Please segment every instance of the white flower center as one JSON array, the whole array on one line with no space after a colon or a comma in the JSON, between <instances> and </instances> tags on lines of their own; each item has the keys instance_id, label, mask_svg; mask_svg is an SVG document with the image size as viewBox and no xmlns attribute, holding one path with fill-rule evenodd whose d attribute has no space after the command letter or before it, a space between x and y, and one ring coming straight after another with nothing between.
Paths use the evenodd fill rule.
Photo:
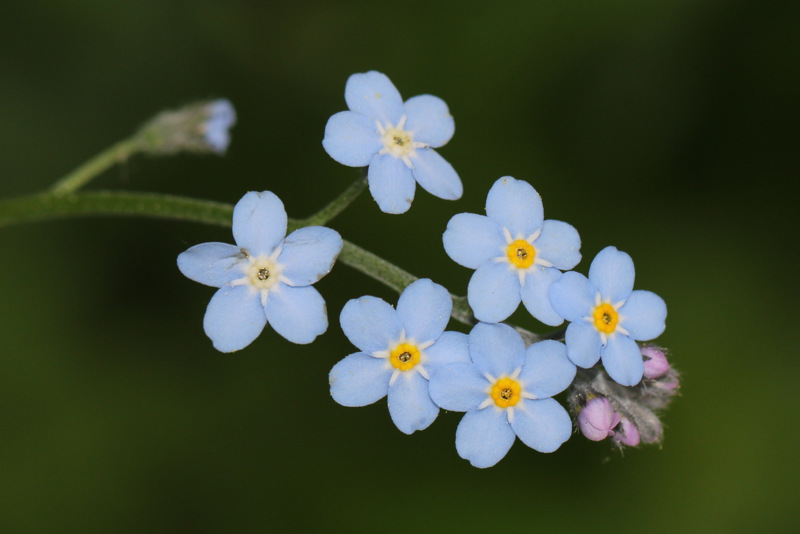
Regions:
<instances>
[{"instance_id":1,"label":"white flower center","mask_svg":"<svg viewBox=\"0 0 800 534\"><path fill-rule=\"evenodd\" d=\"M261 293L262 304L266 305L268 293L275 285L278 282L286 278L282 276L283 266L276 261L281 249L279 249L269 256L264 255L254 256L250 255L247 250L241 250L246 259L239 264L245 276L230 282L231 286L247 285L253 290Z\"/></svg>"},{"instance_id":2,"label":"white flower center","mask_svg":"<svg viewBox=\"0 0 800 534\"><path fill-rule=\"evenodd\" d=\"M402 159L406 165L410 168L414 167L411 160L415 155L416 148L428 148L427 144L413 140L413 132L404 129L407 118L404 114L396 126L389 123L384 125L377 121L377 127L380 134L384 147L380 150L379 154L389 154L396 158Z\"/></svg>"}]
</instances>

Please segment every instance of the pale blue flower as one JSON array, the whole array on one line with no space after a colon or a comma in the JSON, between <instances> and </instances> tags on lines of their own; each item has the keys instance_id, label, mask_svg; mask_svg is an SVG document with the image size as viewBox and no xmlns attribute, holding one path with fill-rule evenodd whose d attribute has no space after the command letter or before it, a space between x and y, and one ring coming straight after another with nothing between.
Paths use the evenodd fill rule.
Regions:
<instances>
[{"instance_id":1,"label":"pale blue flower","mask_svg":"<svg viewBox=\"0 0 800 534\"><path fill-rule=\"evenodd\" d=\"M302 344L310 343L327 329L327 314L324 300L317 290L311 286L330 271L343 245L342 239L336 231L320 226L303 227L286 237L287 216L281 200L269 191L247 193L234 207L232 228L236 245L220 243L206 243L194 246L178 256L178 268L190 279L219 289L211 299L205 315L204 328L214 347L223 352L232 352L246 347L258 336L268 322L276 332L291 342Z\"/></svg>"},{"instance_id":2,"label":"pale blue flower","mask_svg":"<svg viewBox=\"0 0 800 534\"><path fill-rule=\"evenodd\" d=\"M381 299L369 296L351 300L343 307L340 319L342 330L359 351L346 357L332 368L329 377L331 395L338 404L351 407L366 406L387 396L390 415L397 428L407 434L427 428L437 417L439 410L428 395L428 381L430 374L440 367L449 363L469 361L466 335L456 332L445 332L452 308L452 299L445 288L427 279L421 279L409 285L400 296L396 309Z\"/></svg>"},{"instance_id":3,"label":"pale blue flower","mask_svg":"<svg viewBox=\"0 0 800 534\"><path fill-rule=\"evenodd\" d=\"M632 260L629 255L610 246L598 253L590 267L588 278L576 272L565 273L550 289L550 298L554 309L571 323L566 329L565 340L570 360L580 367L587 368L594 366L601 359L606 371L612 379L625 386L633 386L641 380L644 368L641 350L635 340L646 341L658 337L664 330L667 311L664 301L651 291L633 290L635 272Z\"/></svg>"},{"instance_id":4,"label":"pale blue flower","mask_svg":"<svg viewBox=\"0 0 800 534\"><path fill-rule=\"evenodd\" d=\"M456 435L456 448L461 457L470 461L473 466L483 468L493 466L507 454L517 437L528 446L540 452L553 452L571 436L572 423L566 410L551 397L565 390L572 382L576 373L576 366L568 360L564 344L550 340L538 342L527 348L519 333L505 324L478 323L471 331L468 338L469 362L458 362L441 367L432 374L430 382L430 395L437 405L446 410L467 412L459 424Z\"/></svg>"},{"instance_id":5,"label":"pale blue flower","mask_svg":"<svg viewBox=\"0 0 800 534\"><path fill-rule=\"evenodd\" d=\"M540 196L529 183L507 176L497 180L488 193L486 204L486 216L462 212L452 217L443 236L443 244L448 255L458 264L476 270L468 285L468 301L476 318L482 321L494 323L507 319L517 308L521 300L528 312L545 324L557 327L564 319L551 306L548 294L550 285L562 275L561 271L573 268L580 260L580 238L575 228L565 222L543 219L543 208Z\"/></svg>"},{"instance_id":6,"label":"pale blue flower","mask_svg":"<svg viewBox=\"0 0 800 534\"><path fill-rule=\"evenodd\" d=\"M444 101L432 95L420 95L403 102L400 94L386 75L375 71L351 75L346 84L345 97L349 110L337 113L328 119L322 146L335 161L351 167L368 167L368 182L371 193L383 212L397 214L408 210L413 199L417 183L433 195L443 199L454 200L461 197L463 190L461 181L452 166L433 149L445 145L454 134L454 122Z\"/></svg>"}]
</instances>

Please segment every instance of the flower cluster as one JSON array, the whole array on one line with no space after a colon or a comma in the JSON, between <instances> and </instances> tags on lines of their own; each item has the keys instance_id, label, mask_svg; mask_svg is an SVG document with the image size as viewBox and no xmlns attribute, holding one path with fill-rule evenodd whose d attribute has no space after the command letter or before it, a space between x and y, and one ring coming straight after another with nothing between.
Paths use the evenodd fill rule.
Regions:
<instances>
[{"instance_id":1,"label":"flower cluster","mask_svg":"<svg viewBox=\"0 0 800 534\"><path fill-rule=\"evenodd\" d=\"M507 325L478 323L468 335L445 330L452 306L451 297L445 288L423 278L409 285L400 296L396 310L383 300L368 296L349 301L342 310L340 322L345 335L361 351L350 355L334 366L329 375L331 394L336 401L345 406L365 406L387 397L390 415L397 428L408 434L427 428L437 417L439 409L467 412L458 427L456 445L459 454L477 467L490 467L503 458L517 437L529 446L542 452L553 452L571 435L572 425L566 410L551 398L568 387L575 375L576 367L567 359L565 346L555 341L543 341L526 348L520 334Z\"/></svg>"},{"instance_id":2,"label":"flower cluster","mask_svg":"<svg viewBox=\"0 0 800 534\"><path fill-rule=\"evenodd\" d=\"M464 412L454 441L459 455L478 468L493 466L505 456L517 438L538 452L555 452L576 428L591 441L612 440L619 448L660 441L663 433L658 414L677 391L679 378L660 347L636 343L657 338L664 330L667 311L664 301L651 291L634 290L634 264L629 255L610 246L600 251L590 265L588 277L571 270L582 260L578 230L566 222L545 219L541 196L529 183L507 176L497 179L488 192L484 214L460 213L451 218L441 238L446 252L455 263L473 270L466 294L472 317L454 313L454 298L446 288L428 279L405 282L396 307L369 295L348 301L340 313L341 329L357 350L334 365L329 374L330 393L336 402L349 408L370 405L386 397L391 420L405 435L428 428L443 410ZM178 256L178 267L188 278L218 288L206 310L204 329L218 351L231 352L251 344L268 322L277 333L294 343L309 343L328 328L325 301L312 285L330 271L344 244L337 231L318 226L303 227L286 237L287 215L280 200L271 192L245 194L233 211L234 244L208 243L195 246ZM334 160L350 167L364 167L370 191L382 212L398 214L409 210L417 183L437 197L453 200L462 196L462 184L456 172L434 149L445 145L454 134L454 123L446 104L436 96L422 95L404 101L386 75L374 71L350 76L344 92L349 110L333 114L326 126L322 146ZM521 304L533 318L550 327L570 323L547 339L504 323ZM207 122L207 143L224 148L232 115L223 113ZM447 330L451 314L471 326L468 334ZM563 393L576 421L554 397ZM387 269L385 261L375 271Z\"/></svg>"}]
</instances>

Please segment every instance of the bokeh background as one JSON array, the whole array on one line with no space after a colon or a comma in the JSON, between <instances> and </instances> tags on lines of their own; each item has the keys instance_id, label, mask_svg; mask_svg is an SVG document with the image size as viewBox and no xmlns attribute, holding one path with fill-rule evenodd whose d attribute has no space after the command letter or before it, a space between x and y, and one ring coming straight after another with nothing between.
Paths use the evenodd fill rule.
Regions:
<instances>
[{"instance_id":1,"label":"bokeh background","mask_svg":"<svg viewBox=\"0 0 800 534\"><path fill-rule=\"evenodd\" d=\"M197 242L230 240L229 230L178 222L101 218L38 223L0 229L0 532L665 532L798 532L798 281L797 173L800 4L737 0L464 2L408 0L402 3L214 0L33 1L3 4L0 23L0 197L36 192L106 146L126 136L155 112L202 98L228 97L240 113L227 157L136 158L100 177L90 188L166 192L235 203L247 190L271 190L282 198L291 217L305 217L337 195L357 174L329 159L320 144L327 117L345 108L343 88L349 74L374 69L387 73L405 97L428 92L446 99L457 122L456 136L441 152L460 173L466 190L460 202L442 201L420 190L408 215L382 215L368 194L330 224L345 237L463 295L471 272L450 262L441 246L441 233L455 212L481 212L489 186L502 174L529 180L543 196L546 216L575 224L583 239L581 273L600 249L611 244L633 255L639 288L656 291L669 303L668 328L660 340L683 375L682 394L664 416L664 445L619 452L576 435L554 454L541 455L518 443L497 467L478 471L456 455L453 440L460 414L444 413L429 430L406 437L392 425L384 402L358 409L335 405L327 391L327 372L352 349L338 327L338 312L348 299L370 293L395 303L396 294L342 264L317 285L327 300L331 326L313 345L296 347L268 330L253 345L233 355L218 354L202 332L202 316L213 290L184 279L175 267L175 255ZM542 331L521 313L515 321Z\"/></svg>"}]
</instances>

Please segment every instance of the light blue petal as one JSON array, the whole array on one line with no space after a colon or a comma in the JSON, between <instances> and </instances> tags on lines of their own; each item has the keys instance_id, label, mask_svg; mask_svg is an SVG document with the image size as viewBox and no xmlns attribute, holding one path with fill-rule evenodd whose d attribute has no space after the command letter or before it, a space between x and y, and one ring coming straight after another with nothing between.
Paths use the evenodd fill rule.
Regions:
<instances>
[{"instance_id":1,"label":"light blue petal","mask_svg":"<svg viewBox=\"0 0 800 534\"><path fill-rule=\"evenodd\" d=\"M330 117L326 125L324 137L322 143L325 150L334 160L344 165L355 167L366 167L383 146L383 143L375 121L364 115L348 111L342 111Z\"/></svg>"},{"instance_id":2,"label":"light blue petal","mask_svg":"<svg viewBox=\"0 0 800 534\"><path fill-rule=\"evenodd\" d=\"M490 385L487 380L472 363L455 362L438 368L430 376L429 393L434 402L444 410L465 412L477 407L487 398L487 390Z\"/></svg>"},{"instance_id":3,"label":"light blue petal","mask_svg":"<svg viewBox=\"0 0 800 534\"><path fill-rule=\"evenodd\" d=\"M390 123L393 127L397 125L405 110L400 94L387 76L377 71L370 71L366 73L352 74L347 81L345 91L345 99L348 106L351 111L362 114L373 120L380 120L383 124Z\"/></svg>"},{"instance_id":4,"label":"light blue petal","mask_svg":"<svg viewBox=\"0 0 800 534\"><path fill-rule=\"evenodd\" d=\"M561 270L569 270L576 266L581 259L580 248L581 242L577 230L571 225L562 221L550 220L544 220L542 227L542 232L533 244L536 250L536 256L553 264L553 266Z\"/></svg>"},{"instance_id":5,"label":"light blue petal","mask_svg":"<svg viewBox=\"0 0 800 534\"><path fill-rule=\"evenodd\" d=\"M436 197L448 200L455 200L460 198L464 192L461 180L451 164L434 150L424 148L415 150L415 156L412 160L413 165L412 174L421 187Z\"/></svg>"},{"instance_id":6,"label":"light blue petal","mask_svg":"<svg viewBox=\"0 0 800 534\"><path fill-rule=\"evenodd\" d=\"M329 228L319 226L303 227L295 231L286 238L283 248L278 258L278 263L283 265L282 275L289 279L286 283L292 286L303 286L313 284L330 272L343 246L342 238L337 232Z\"/></svg>"},{"instance_id":7,"label":"light blue petal","mask_svg":"<svg viewBox=\"0 0 800 534\"><path fill-rule=\"evenodd\" d=\"M523 399L514 412L514 416L511 425L514 431L523 443L536 450L543 453L549 453L558 449L562 444L568 440L572 432L572 422L566 410L559 403L552 399L533 400Z\"/></svg>"},{"instance_id":8,"label":"light blue petal","mask_svg":"<svg viewBox=\"0 0 800 534\"><path fill-rule=\"evenodd\" d=\"M570 360L578 366L584 368L589 368L596 364L600 358L601 342L601 338L599 332L591 325L584 321L578 321L570 324L567 328L565 336L565 341L567 348L567 354Z\"/></svg>"},{"instance_id":9,"label":"light blue petal","mask_svg":"<svg viewBox=\"0 0 800 534\"><path fill-rule=\"evenodd\" d=\"M269 323L276 332L289 341L298 344L309 344L319 335L326 331L328 324L325 301L313 286L291 287L281 283L276 289L270 290L265 310Z\"/></svg>"},{"instance_id":10,"label":"light blue petal","mask_svg":"<svg viewBox=\"0 0 800 534\"><path fill-rule=\"evenodd\" d=\"M576 374L576 366L568 359L566 346L562 343L552 340L545 340L533 344L527 348L525 364L518 380L523 384L524 391L528 392L539 398L551 397L565 390L572 382Z\"/></svg>"},{"instance_id":11,"label":"light blue petal","mask_svg":"<svg viewBox=\"0 0 800 534\"><path fill-rule=\"evenodd\" d=\"M445 331L433 345L424 350L425 358L424 366L430 373L434 373L441 367L453 363L465 363L472 364L469 353L468 344L468 335L459 332Z\"/></svg>"},{"instance_id":12,"label":"light blue petal","mask_svg":"<svg viewBox=\"0 0 800 534\"><path fill-rule=\"evenodd\" d=\"M204 329L216 349L222 352L232 352L244 348L257 338L265 326L267 319L261 302L259 293L253 292L246 286L224 286L216 292L209 303L204 319Z\"/></svg>"},{"instance_id":13,"label":"light blue petal","mask_svg":"<svg viewBox=\"0 0 800 534\"><path fill-rule=\"evenodd\" d=\"M268 191L262 192L249 192L241 198L234 208L232 228L235 241L238 246L247 249L251 255L257 256L262 254L268 255L283 242L287 230L287 216L282 202L276 195Z\"/></svg>"},{"instance_id":14,"label":"light blue petal","mask_svg":"<svg viewBox=\"0 0 800 534\"><path fill-rule=\"evenodd\" d=\"M615 303L628 298L633 290L635 273L633 261L627 253L617 250L614 246L609 246L600 251L592 262L589 271L589 279L600 292L603 299Z\"/></svg>"},{"instance_id":15,"label":"light blue petal","mask_svg":"<svg viewBox=\"0 0 800 534\"><path fill-rule=\"evenodd\" d=\"M549 296L549 291L552 284L563 275L557 268L537 266L533 270L529 270L526 274L521 290L521 295L522 301L529 313L535 318L545 324L551 326L557 326L563 323L563 319L553 308Z\"/></svg>"},{"instance_id":16,"label":"light blue petal","mask_svg":"<svg viewBox=\"0 0 800 534\"><path fill-rule=\"evenodd\" d=\"M595 299L598 291L586 277L579 273L571 271L564 274L550 286L549 296L552 306L556 313L571 322L580 321L586 317L590 317L596 304Z\"/></svg>"},{"instance_id":17,"label":"light blue petal","mask_svg":"<svg viewBox=\"0 0 800 534\"><path fill-rule=\"evenodd\" d=\"M349 355L334 366L329 375L330 392L334 400L341 405L351 407L360 407L374 403L387 395L392 368L386 359L379 359L360 352Z\"/></svg>"},{"instance_id":18,"label":"light blue petal","mask_svg":"<svg viewBox=\"0 0 800 534\"><path fill-rule=\"evenodd\" d=\"M638 384L642 379L644 367L642 354L637 343L628 336L618 334L609 337L608 343L602 352L602 361L606 371L611 378L620 384L626 386L632 386Z\"/></svg>"},{"instance_id":19,"label":"light blue petal","mask_svg":"<svg viewBox=\"0 0 800 534\"><path fill-rule=\"evenodd\" d=\"M431 399L428 393L428 381L418 373L409 371L402 373L388 391L388 403L390 415L397 428L408 435L416 431L425 429L435 420L439 412L439 408Z\"/></svg>"},{"instance_id":20,"label":"light blue petal","mask_svg":"<svg viewBox=\"0 0 800 534\"><path fill-rule=\"evenodd\" d=\"M425 143L434 148L442 146L452 138L455 128L454 120L449 111L447 104L438 97L426 94L413 97L405 102L405 108L407 119L405 130L412 133L413 140Z\"/></svg>"},{"instance_id":21,"label":"light blue petal","mask_svg":"<svg viewBox=\"0 0 800 534\"><path fill-rule=\"evenodd\" d=\"M236 123L236 114L233 105L227 99L220 99L213 102L206 108L209 116L205 124L205 137L212 150L220 154L225 152L230 142L230 135L228 130Z\"/></svg>"},{"instance_id":22,"label":"light blue petal","mask_svg":"<svg viewBox=\"0 0 800 534\"><path fill-rule=\"evenodd\" d=\"M629 298L619 311L622 326L628 331L634 340L646 341L656 338L664 331L667 312L666 304L661 297L649 291L637 290L632 292Z\"/></svg>"},{"instance_id":23,"label":"light blue petal","mask_svg":"<svg viewBox=\"0 0 800 534\"><path fill-rule=\"evenodd\" d=\"M419 343L434 341L443 333L449 321L452 308L452 300L448 291L442 286L435 283L428 279L420 279L409 285L400 296L398 302L396 310L408 338L412 339Z\"/></svg>"},{"instance_id":24,"label":"light blue petal","mask_svg":"<svg viewBox=\"0 0 800 534\"><path fill-rule=\"evenodd\" d=\"M476 269L487 260L503 256L506 252L506 242L499 224L485 216L469 213L460 213L451 218L443 235L443 244L446 252L456 263L472 269Z\"/></svg>"},{"instance_id":25,"label":"light blue petal","mask_svg":"<svg viewBox=\"0 0 800 534\"><path fill-rule=\"evenodd\" d=\"M520 234L526 238L541 228L543 223L543 207L540 195L529 183L507 176L499 179L494 183L488 194L486 204L486 212L488 216L510 231L513 238Z\"/></svg>"},{"instance_id":26,"label":"light blue petal","mask_svg":"<svg viewBox=\"0 0 800 534\"><path fill-rule=\"evenodd\" d=\"M375 352L388 350L390 344L399 340L402 328L398 315L393 307L381 299L370 296L365 296L358 299L353 299L347 302L343 308L340 317L341 328L350 342L362 351L371 354Z\"/></svg>"},{"instance_id":27,"label":"light blue petal","mask_svg":"<svg viewBox=\"0 0 800 534\"><path fill-rule=\"evenodd\" d=\"M494 323L507 319L517 308L521 300L519 278L517 273L509 267L508 263L488 261L479 266L471 278L467 290L469 304L476 318L482 321Z\"/></svg>"},{"instance_id":28,"label":"light blue petal","mask_svg":"<svg viewBox=\"0 0 800 534\"><path fill-rule=\"evenodd\" d=\"M462 458L469 460L472 465L479 468L488 468L498 463L509 451L515 440L515 433L508 421L505 413L492 407L481 410L470 410L462 419L457 429L456 436L456 445L457 451Z\"/></svg>"},{"instance_id":29,"label":"light blue petal","mask_svg":"<svg viewBox=\"0 0 800 534\"><path fill-rule=\"evenodd\" d=\"M179 255L177 259L177 265L182 274L192 280L202 284L218 288L236 279L243 277L244 273L238 264L245 259L240 249L233 245L213 242L195 245Z\"/></svg>"},{"instance_id":30,"label":"light blue petal","mask_svg":"<svg viewBox=\"0 0 800 534\"><path fill-rule=\"evenodd\" d=\"M413 201L416 185L412 172L403 161L388 154L376 156L369 165L368 176L368 181L370 192L383 213L399 214L407 211Z\"/></svg>"},{"instance_id":31,"label":"light blue petal","mask_svg":"<svg viewBox=\"0 0 800 534\"><path fill-rule=\"evenodd\" d=\"M472 360L480 372L489 374L496 378L505 375L510 375L524 364L526 347L519 333L509 326L501 324L478 323L470 332L468 341L470 354Z\"/></svg>"}]
</instances>

